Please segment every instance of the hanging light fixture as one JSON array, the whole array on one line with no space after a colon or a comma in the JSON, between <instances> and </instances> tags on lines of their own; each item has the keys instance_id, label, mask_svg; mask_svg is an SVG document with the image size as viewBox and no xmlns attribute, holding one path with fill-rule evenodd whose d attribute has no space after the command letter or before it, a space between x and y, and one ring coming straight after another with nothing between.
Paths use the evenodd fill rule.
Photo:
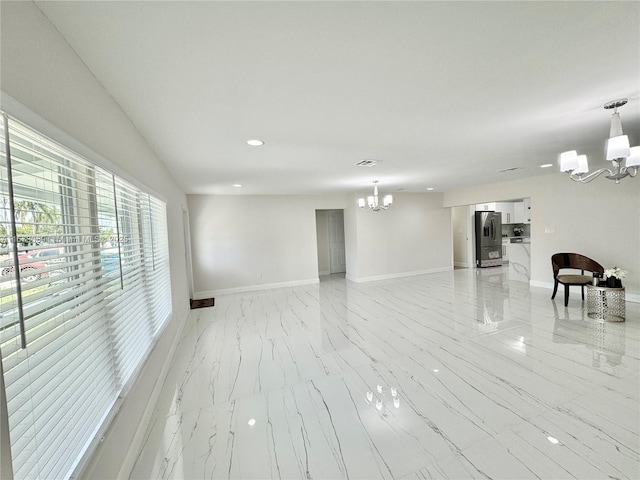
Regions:
<instances>
[{"instance_id":1,"label":"hanging light fixture","mask_svg":"<svg viewBox=\"0 0 640 480\"><path fill-rule=\"evenodd\" d=\"M622 178L636 176L640 165L640 146L630 147L628 136L623 134L621 120L617 109L627 103L628 99L624 98L609 102L604 105L604 109L614 109L611 120L610 136L606 143L606 160L612 162L612 168L602 168L589 174L588 163L586 155L578 155L575 150L561 153L560 158L560 171L568 173L572 180L583 183L587 183L606 172L606 178L619 183Z\"/></svg>"},{"instance_id":2,"label":"hanging light fixture","mask_svg":"<svg viewBox=\"0 0 640 480\"><path fill-rule=\"evenodd\" d=\"M391 205L393 203L393 199L392 195L385 195L381 205L379 204L378 181L373 181L374 187L374 192L373 196L368 196L365 202L365 198L358 198L358 205L362 210L367 206L373 211L387 210Z\"/></svg>"}]
</instances>

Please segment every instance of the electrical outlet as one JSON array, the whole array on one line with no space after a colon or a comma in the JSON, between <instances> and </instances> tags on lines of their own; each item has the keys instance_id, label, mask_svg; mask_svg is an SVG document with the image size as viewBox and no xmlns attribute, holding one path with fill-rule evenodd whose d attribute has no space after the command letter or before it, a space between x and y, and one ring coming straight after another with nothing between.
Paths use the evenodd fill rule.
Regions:
<instances>
[{"instance_id":1,"label":"electrical outlet","mask_svg":"<svg viewBox=\"0 0 640 480\"><path fill-rule=\"evenodd\" d=\"M257 273L257 276L256 274L257 279L261 279L262 278L262 274L261 273Z\"/></svg>"},{"instance_id":2,"label":"electrical outlet","mask_svg":"<svg viewBox=\"0 0 640 480\"><path fill-rule=\"evenodd\" d=\"M555 232L555 227L546 227L545 230L545 234L554 234Z\"/></svg>"}]
</instances>

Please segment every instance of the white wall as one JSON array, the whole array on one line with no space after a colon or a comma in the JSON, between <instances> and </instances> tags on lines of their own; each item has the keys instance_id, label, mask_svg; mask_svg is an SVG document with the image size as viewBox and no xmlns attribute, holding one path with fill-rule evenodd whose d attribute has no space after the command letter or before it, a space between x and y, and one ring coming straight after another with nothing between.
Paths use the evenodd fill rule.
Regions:
<instances>
[{"instance_id":1,"label":"white wall","mask_svg":"<svg viewBox=\"0 0 640 480\"><path fill-rule=\"evenodd\" d=\"M316 209L344 209L346 260L346 278L355 281L365 281L446 270L453 268L450 210L442 207L442 194L398 194L390 211L373 212L356 208L356 196L226 196L188 195L189 204L196 297L201 297L257 289L318 282L318 262L316 224Z\"/></svg>"},{"instance_id":2,"label":"white wall","mask_svg":"<svg viewBox=\"0 0 640 480\"><path fill-rule=\"evenodd\" d=\"M531 197L531 285L552 287L551 255L558 252L571 252L580 253L596 260L606 268L617 266L629 271L624 283L627 299L640 301L640 263L638 257L640 250L640 178L624 179L618 184L601 177L588 184L580 184L572 181L564 174L556 173L524 180L501 183L451 191L444 194L444 206L464 205L518 198Z\"/></svg>"},{"instance_id":3,"label":"white wall","mask_svg":"<svg viewBox=\"0 0 640 480\"><path fill-rule=\"evenodd\" d=\"M344 211L345 246L346 268L346 274L347 278L359 278L358 253L358 235L356 218L361 212L357 204L358 197L355 194L348 197Z\"/></svg>"},{"instance_id":4,"label":"white wall","mask_svg":"<svg viewBox=\"0 0 640 480\"><path fill-rule=\"evenodd\" d=\"M228 196L188 195L190 213L194 279L196 298L247 290L318 282L318 268L316 226L316 209L341 209L345 207L346 196L294 196L246 195Z\"/></svg>"},{"instance_id":5,"label":"white wall","mask_svg":"<svg viewBox=\"0 0 640 480\"><path fill-rule=\"evenodd\" d=\"M383 278L448 270L453 269L453 260L450 209L442 207L442 195L437 193L426 193L420 194L400 193L394 195L394 204L388 211L374 212L358 209L356 213L357 243L357 275L347 272L348 278L355 281L365 281Z\"/></svg>"},{"instance_id":6,"label":"white wall","mask_svg":"<svg viewBox=\"0 0 640 480\"><path fill-rule=\"evenodd\" d=\"M126 115L35 5L31 2L1 2L1 36L0 41L2 64L0 85L2 89L2 108L12 115L98 163L103 163L101 156L111 161L110 170L147 187L167 201L173 316L124 401L102 444L98 448L86 472L87 478L116 478L119 474L128 475L131 458L137 451L137 443L146 426L143 421L150 413L148 406L158 393L171 357L173 347L188 313L188 299L182 221L182 206L186 204L186 197Z\"/></svg>"}]
</instances>

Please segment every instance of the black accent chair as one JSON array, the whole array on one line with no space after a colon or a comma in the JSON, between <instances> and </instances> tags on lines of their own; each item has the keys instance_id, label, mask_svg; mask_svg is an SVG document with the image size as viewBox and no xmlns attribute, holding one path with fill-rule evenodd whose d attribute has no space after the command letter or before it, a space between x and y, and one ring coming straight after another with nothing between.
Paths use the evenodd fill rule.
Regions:
<instances>
[{"instance_id":1,"label":"black accent chair","mask_svg":"<svg viewBox=\"0 0 640 480\"><path fill-rule=\"evenodd\" d=\"M584 286L592 282L593 272L597 272L602 276L604 273L604 268L597 262L585 256L575 253L557 253L551 256L554 280L554 287L553 294L551 298L554 299L558 288L558 284L563 284L564 288L564 302L565 308L568 304L570 286L581 286L582 296L584 302ZM582 274L570 273L560 273L561 269L567 269L580 270ZM585 276L585 270L591 273Z\"/></svg>"}]
</instances>

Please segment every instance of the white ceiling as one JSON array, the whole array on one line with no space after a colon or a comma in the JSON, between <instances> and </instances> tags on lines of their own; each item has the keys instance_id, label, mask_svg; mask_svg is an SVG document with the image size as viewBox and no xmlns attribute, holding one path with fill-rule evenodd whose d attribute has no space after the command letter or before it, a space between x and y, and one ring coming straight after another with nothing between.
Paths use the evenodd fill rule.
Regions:
<instances>
[{"instance_id":1,"label":"white ceiling","mask_svg":"<svg viewBox=\"0 0 640 480\"><path fill-rule=\"evenodd\" d=\"M609 112L601 108L607 101L627 96L630 103L620 110L624 128L634 145L640 143L640 2L385 2L37 1L41 9L130 118L187 193L218 194L316 194L370 191L371 180L379 179L382 193L399 190L422 192L433 186L436 191L558 172L556 168L543 170L538 165L555 162L559 152L572 149L588 154L592 167L604 166L603 150L609 127ZM371 169L353 166L362 159L383 160ZM245 142L252 137L266 141L264 147L249 147ZM511 173L497 173L512 166L522 168Z\"/></svg>"}]
</instances>

